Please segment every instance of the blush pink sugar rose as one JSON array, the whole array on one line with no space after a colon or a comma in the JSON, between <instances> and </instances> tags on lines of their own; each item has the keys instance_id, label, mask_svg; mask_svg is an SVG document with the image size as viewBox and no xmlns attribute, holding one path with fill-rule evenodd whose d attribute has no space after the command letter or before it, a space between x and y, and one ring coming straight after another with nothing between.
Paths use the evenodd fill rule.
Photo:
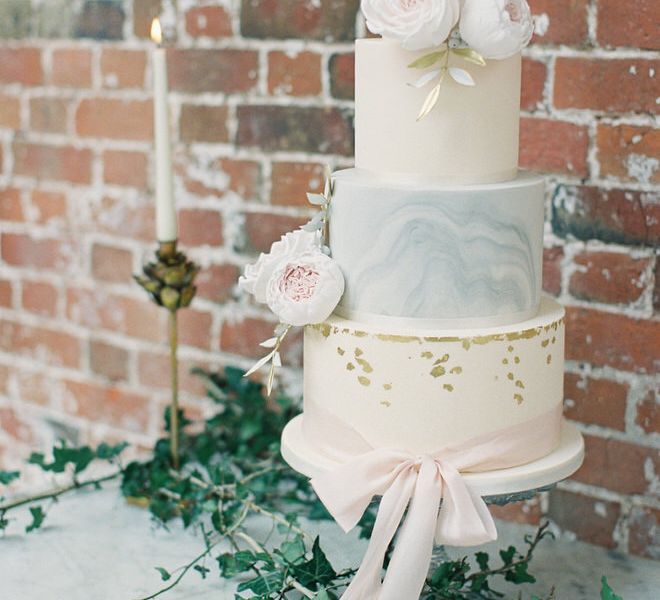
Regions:
<instances>
[{"instance_id":1,"label":"blush pink sugar rose","mask_svg":"<svg viewBox=\"0 0 660 600\"><path fill-rule=\"evenodd\" d=\"M369 30L386 38L400 41L403 47L411 51L424 49L440 45L446 41L452 29L458 21L460 6L459 0L362 0L361 9L366 19Z\"/></svg>"},{"instance_id":2,"label":"blush pink sugar rose","mask_svg":"<svg viewBox=\"0 0 660 600\"><path fill-rule=\"evenodd\" d=\"M267 304L274 314L278 316L281 322L296 326L320 323L328 318L339 302L344 291L344 279L340 269L332 259L320 252L304 254L282 264L273 274L268 282L267 295Z\"/></svg>"},{"instance_id":3,"label":"blush pink sugar rose","mask_svg":"<svg viewBox=\"0 0 660 600\"><path fill-rule=\"evenodd\" d=\"M474 50L487 59L505 59L521 51L530 41L534 31L534 25L530 8L526 0L464 0L461 12L460 23L460 33L463 40Z\"/></svg>"},{"instance_id":4,"label":"blush pink sugar rose","mask_svg":"<svg viewBox=\"0 0 660 600\"><path fill-rule=\"evenodd\" d=\"M319 240L317 233L298 230L286 234L271 246L270 252L266 254L262 253L256 263L246 266L244 273L239 279L239 289L254 295L257 302L266 303L266 294L269 280L273 273L283 262L293 257L318 250Z\"/></svg>"}]
</instances>

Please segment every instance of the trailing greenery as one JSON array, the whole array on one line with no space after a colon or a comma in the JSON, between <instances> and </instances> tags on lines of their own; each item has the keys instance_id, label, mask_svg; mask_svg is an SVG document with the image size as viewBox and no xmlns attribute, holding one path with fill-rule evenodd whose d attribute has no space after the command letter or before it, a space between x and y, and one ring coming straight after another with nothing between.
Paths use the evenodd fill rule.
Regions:
<instances>
[{"instance_id":1,"label":"trailing greenery","mask_svg":"<svg viewBox=\"0 0 660 600\"><path fill-rule=\"evenodd\" d=\"M354 569L336 569L325 555L320 538L309 533L303 525L307 521L331 519L314 494L307 479L288 468L279 454L280 434L285 424L297 413L292 401L282 395L270 402L262 385L243 377L243 371L229 367L222 374L196 373L205 380L209 396L219 408L214 416L199 424L187 422L179 415L183 430L180 439L180 470L172 469L169 438L159 439L149 460L123 464L121 457L127 444L73 447L61 442L52 450L52 460L35 452L28 461L45 471L69 476L67 483L55 489L29 497L6 501L0 496L0 531L7 527L14 509L26 506L32 516L25 533L37 531L46 520L49 508L63 495L85 487L97 487L116 478L127 501L147 508L155 519L163 525L178 519L186 528L197 530L203 543L198 554L179 567L155 565L164 585L143 600L155 598L174 588L191 571L203 578L219 576L235 582L235 598L257 600L300 598L331 600L339 597L354 575ZM530 567L534 552L541 540L552 536L546 524L533 536L526 537L523 552L511 546L494 558L481 551L474 558L443 562L431 570L422 594L423 600L489 600L505 597L493 587L502 580L516 584L535 583ZM270 533L263 539L254 539L249 518L257 516L273 523ZM375 517L375 505L368 510L360 524L360 536L369 538ZM99 477L88 476L90 464L105 462L107 472ZM0 484L7 485L21 476L18 472L0 472ZM619 600L603 578L601 600ZM171 416L166 410L165 421L168 430ZM552 591L543 600L555 598Z\"/></svg>"}]
</instances>

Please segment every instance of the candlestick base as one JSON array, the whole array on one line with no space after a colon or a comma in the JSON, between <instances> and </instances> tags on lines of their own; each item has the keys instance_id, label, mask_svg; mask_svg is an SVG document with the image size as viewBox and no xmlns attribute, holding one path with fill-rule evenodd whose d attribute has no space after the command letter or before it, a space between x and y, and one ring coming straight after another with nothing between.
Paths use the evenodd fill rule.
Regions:
<instances>
[{"instance_id":1,"label":"candlestick base","mask_svg":"<svg viewBox=\"0 0 660 600\"><path fill-rule=\"evenodd\" d=\"M134 275L134 279L148 292L153 301L171 311L189 306L195 296L196 290L194 280L199 270L198 266L187 258L185 254L177 250L177 241L159 242L159 247L156 253L156 262L150 262L143 267L143 275Z\"/></svg>"}]
</instances>

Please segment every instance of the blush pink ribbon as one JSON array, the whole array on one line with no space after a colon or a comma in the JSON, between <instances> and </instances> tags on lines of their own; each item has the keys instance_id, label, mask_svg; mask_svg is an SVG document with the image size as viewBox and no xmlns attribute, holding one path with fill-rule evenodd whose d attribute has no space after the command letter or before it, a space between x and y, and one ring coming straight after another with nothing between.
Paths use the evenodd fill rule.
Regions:
<instances>
[{"instance_id":1,"label":"blush pink ribbon","mask_svg":"<svg viewBox=\"0 0 660 600\"><path fill-rule=\"evenodd\" d=\"M373 448L347 460L338 468L312 480L312 485L321 500L345 532L356 526L374 496L382 496L370 543L358 572L343 595L341 600L414 600L421 594L430 564L434 542L454 546L472 546L495 540L497 536L496 527L484 500L468 486L461 474L469 472L482 472L525 464L545 456L557 447L559 441L562 409L561 403L556 408L529 421L491 433L429 455L416 456L406 452ZM331 416L326 415L324 430L331 423L334 441L343 439L335 436L343 429L353 449L366 444L350 426L341 423ZM385 578L381 583L381 572L386 551L400 525L408 506L408 513L401 527Z\"/></svg>"}]
</instances>

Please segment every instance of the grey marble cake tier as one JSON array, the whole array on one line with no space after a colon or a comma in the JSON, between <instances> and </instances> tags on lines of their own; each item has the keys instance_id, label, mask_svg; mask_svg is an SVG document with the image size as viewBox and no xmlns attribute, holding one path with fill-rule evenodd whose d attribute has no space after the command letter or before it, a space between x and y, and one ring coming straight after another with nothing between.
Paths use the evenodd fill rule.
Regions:
<instances>
[{"instance_id":1,"label":"grey marble cake tier","mask_svg":"<svg viewBox=\"0 0 660 600\"><path fill-rule=\"evenodd\" d=\"M500 325L530 318L536 313L540 302L544 208L544 183L542 177L522 172L511 182L470 186L444 185L418 179L390 180L380 175L357 169L335 172L335 187L330 216L330 243L332 254L344 273L347 288L338 311L343 317L380 321L383 317L406 319L406 326L423 327L438 325L462 327Z\"/></svg>"}]
</instances>

